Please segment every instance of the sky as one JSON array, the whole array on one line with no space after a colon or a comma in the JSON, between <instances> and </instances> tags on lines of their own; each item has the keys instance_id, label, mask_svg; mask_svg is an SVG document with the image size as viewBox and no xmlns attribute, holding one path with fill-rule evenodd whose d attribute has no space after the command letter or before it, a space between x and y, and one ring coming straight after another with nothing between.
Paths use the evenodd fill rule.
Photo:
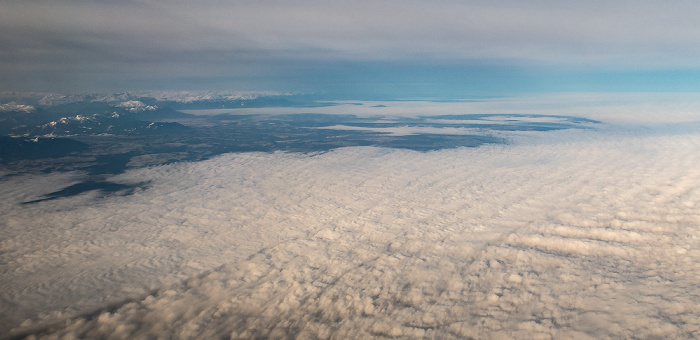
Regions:
<instances>
[{"instance_id":1,"label":"sky","mask_svg":"<svg viewBox=\"0 0 700 340\"><path fill-rule=\"evenodd\" d=\"M4 0L0 4L0 91L105 91L147 89L269 90L326 92L353 97L431 97L438 96L455 97L499 93L585 91L700 91L700 9L695 2L682 0L665 3L654 1L441 1L286 1L164 1L156 0L124 1L46 0L32 1Z\"/></svg>"}]
</instances>

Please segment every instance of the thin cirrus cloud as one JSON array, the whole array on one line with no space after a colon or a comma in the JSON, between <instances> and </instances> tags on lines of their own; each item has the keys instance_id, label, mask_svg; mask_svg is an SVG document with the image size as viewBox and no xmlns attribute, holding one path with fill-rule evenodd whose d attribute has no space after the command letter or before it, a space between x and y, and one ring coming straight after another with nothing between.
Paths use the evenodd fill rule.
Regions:
<instances>
[{"instance_id":1,"label":"thin cirrus cloud","mask_svg":"<svg viewBox=\"0 0 700 340\"><path fill-rule=\"evenodd\" d=\"M14 80L21 80L23 74L49 79L71 79L103 84L97 77L128 78L204 78L221 76L239 79L320 76L329 70L315 70L313 65L335 69L341 63L370 63L380 61L425 65L445 63L467 64L492 63L510 65L561 66L610 71L626 70L697 69L700 42L697 4L682 1L669 4L647 1L597 2L516 1L462 2L377 1L342 2L295 1L282 3L266 1L206 1L195 4L183 1L129 1L125 2L61 1L7 1L0 5L0 40L3 44L1 67Z\"/></svg>"}]
</instances>

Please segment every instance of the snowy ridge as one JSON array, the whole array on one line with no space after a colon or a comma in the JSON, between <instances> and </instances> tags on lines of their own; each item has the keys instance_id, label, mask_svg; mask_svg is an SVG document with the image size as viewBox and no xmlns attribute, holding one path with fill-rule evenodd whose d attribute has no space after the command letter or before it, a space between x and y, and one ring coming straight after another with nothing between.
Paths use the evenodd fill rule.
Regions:
<instances>
[{"instance_id":1,"label":"snowy ridge","mask_svg":"<svg viewBox=\"0 0 700 340\"><path fill-rule=\"evenodd\" d=\"M8 102L10 103L0 104L0 112L9 112L14 111L28 113L32 112L36 110L32 105L28 105L20 104L13 102Z\"/></svg>"},{"instance_id":2,"label":"snowy ridge","mask_svg":"<svg viewBox=\"0 0 700 340\"><path fill-rule=\"evenodd\" d=\"M267 96L278 96L291 95L287 93L269 91L141 91L133 93L135 96L152 98L158 101L170 101L180 103L189 103L203 101L225 101L250 100Z\"/></svg>"},{"instance_id":3,"label":"snowy ridge","mask_svg":"<svg viewBox=\"0 0 700 340\"><path fill-rule=\"evenodd\" d=\"M151 103L186 104L196 104L207 105L213 103L248 101L266 97L292 96L294 94L269 91L131 91L127 92L104 94L100 93L86 94L68 94L33 92L0 92L0 112L18 111L27 113L35 112L37 107L44 108L54 107L62 105L81 103L104 103L119 108L124 108L131 112L153 111L160 107Z\"/></svg>"}]
</instances>

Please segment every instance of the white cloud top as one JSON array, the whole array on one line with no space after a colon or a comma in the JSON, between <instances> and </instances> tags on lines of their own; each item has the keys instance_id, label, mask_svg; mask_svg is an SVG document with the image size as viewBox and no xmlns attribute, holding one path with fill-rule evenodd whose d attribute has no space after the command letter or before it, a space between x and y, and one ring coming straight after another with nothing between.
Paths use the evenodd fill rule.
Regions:
<instances>
[{"instance_id":1,"label":"white cloud top","mask_svg":"<svg viewBox=\"0 0 700 340\"><path fill-rule=\"evenodd\" d=\"M484 114L495 114L490 120L494 122L507 114L569 116L581 117L611 123L627 125L642 124L687 123L700 121L700 93L645 93L578 93L548 94L496 97L473 100L438 102L427 100L381 101L333 101L334 105L323 107L279 107L190 110L184 112L200 115L231 114L301 114L310 112L328 114L350 114L366 117L380 116L385 117L411 117L445 115ZM536 120L541 122L554 119L551 117L541 117ZM517 120L525 120L525 117L518 117Z\"/></svg>"},{"instance_id":2,"label":"white cloud top","mask_svg":"<svg viewBox=\"0 0 700 340\"><path fill-rule=\"evenodd\" d=\"M130 171L111 180L125 183L151 181L151 187L128 196L97 199L89 194L26 205L18 204L70 183L73 174L11 177L0 188L0 246L3 250L0 326L17 334L31 329L59 336L131 338L152 335L177 338L279 338L290 334L305 338L359 337L512 338L698 338L700 326L700 211L700 131L668 129L664 124L653 130L600 129L541 134L536 139L517 137L512 145L496 145L422 153L380 148L346 148L315 155L284 153L230 154L199 163L180 163Z\"/></svg>"}]
</instances>

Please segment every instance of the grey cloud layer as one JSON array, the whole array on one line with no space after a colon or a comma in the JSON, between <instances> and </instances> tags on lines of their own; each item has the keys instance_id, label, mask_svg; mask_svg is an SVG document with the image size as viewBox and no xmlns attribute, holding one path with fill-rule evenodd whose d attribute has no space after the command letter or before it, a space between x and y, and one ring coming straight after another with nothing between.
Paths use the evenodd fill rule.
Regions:
<instances>
[{"instance_id":1,"label":"grey cloud layer","mask_svg":"<svg viewBox=\"0 0 700 340\"><path fill-rule=\"evenodd\" d=\"M3 293L3 328L21 330L68 318L48 331L51 337L66 335L125 338L137 336L279 338L295 333L304 338L353 337L546 338L697 338L699 329L700 225L700 140L697 134L671 135L607 135L585 131L563 133L517 145L495 146L424 153L371 148L348 148L313 156L281 153L226 155L206 162L170 165L130 172L113 179L124 182L152 180L152 188L128 197L115 197L93 202L91 197L78 197L25 206L16 205L50 188L50 182L70 180L70 175L56 175L64 178L14 178L2 186ZM90 318L69 318L123 300L130 301L111 311L99 313Z\"/></svg>"},{"instance_id":2,"label":"grey cloud layer","mask_svg":"<svg viewBox=\"0 0 700 340\"><path fill-rule=\"evenodd\" d=\"M699 9L693 1L656 2L650 1L625 1L612 3L604 1L569 2L545 1L458 2L383 1L337 2L301 1L286 2L208 1L194 3L182 1L135 1L115 2L73 1L4 1L0 6L1 67L9 71L19 68L86 72L115 68L133 68L135 76L146 71L161 75L166 71L212 76L222 73L240 76L276 67L260 60L320 59L365 60L387 59L510 60L544 63L567 64L693 68L698 66L700 39Z\"/></svg>"}]
</instances>

